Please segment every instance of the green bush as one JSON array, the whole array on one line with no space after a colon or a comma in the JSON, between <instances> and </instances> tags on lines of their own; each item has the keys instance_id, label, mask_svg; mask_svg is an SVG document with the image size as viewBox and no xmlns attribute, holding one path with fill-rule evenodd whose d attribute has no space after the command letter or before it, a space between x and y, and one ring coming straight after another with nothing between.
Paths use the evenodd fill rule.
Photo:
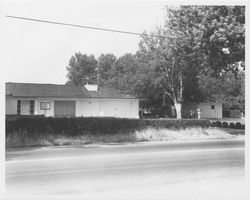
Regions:
<instances>
[{"instance_id":1,"label":"green bush","mask_svg":"<svg viewBox=\"0 0 250 200\"><path fill-rule=\"evenodd\" d=\"M36 118L20 117L22 118L10 119L12 120L6 118L6 137L11 134L25 134L24 137L32 138L37 137L52 135L60 135L75 136L90 135L88 134L97 135L112 135L118 133L122 133L126 134L151 127L156 128L181 129L189 128L194 127L199 127L206 128L210 126L210 120L184 119L161 119L163 120L155 119L133 119L117 118L107 117L103 118L99 117L91 117L61 118L56 118L44 117Z\"/></svg>"}]
</instances>

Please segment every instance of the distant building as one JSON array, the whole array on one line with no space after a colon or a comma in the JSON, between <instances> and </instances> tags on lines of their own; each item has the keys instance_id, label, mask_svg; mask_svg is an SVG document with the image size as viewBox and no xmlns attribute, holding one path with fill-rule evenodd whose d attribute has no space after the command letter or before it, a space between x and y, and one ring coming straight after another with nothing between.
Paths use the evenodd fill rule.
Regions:
<instances>
[{"instance_id":1,"label":"distant building","mask_svg":"<svg viewBox=\"0 0 250 200\"><path fill-rule=\"evenodd\" d=\"M109 117L132 118L139 118L139 99L131 95L123 94L118 90L107 88L98 89L96 85L78 86L67 85L45 84L23 83L6 83L6 115L42 115L54 117L81 117L79 116L88 117L92 116L95 117Z\"/></svg>"},{"instance_id":2,"label":"distant building","mask_svg":"<svg viewBox=\"0 0 250 200\"><path fill-rule=\"evenodd\" d=\"M190 103L183 103L182 108L182 114L183 118L188 117L198 118L197 117L197 110L200 109L200 118L202 119L211 118L222 118L222 103L218 102L202 102L198 103L192 102L188 102Z\"/></svg>"}]
</instances>

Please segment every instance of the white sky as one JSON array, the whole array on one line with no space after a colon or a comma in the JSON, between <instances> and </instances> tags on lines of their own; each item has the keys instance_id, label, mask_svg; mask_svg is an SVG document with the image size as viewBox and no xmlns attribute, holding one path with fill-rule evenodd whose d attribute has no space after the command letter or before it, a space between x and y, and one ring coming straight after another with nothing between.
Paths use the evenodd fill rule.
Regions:
<instances>
[{"instance_id":1,"label":"white sky","mask_svg":"<svg viewBox=\"0 0 250 200\"><path fill-rule=\"evenodd\" d=\"M15 19L3 17L4 37L4 79L8 82L24 82L47 83L53 83L64 84L66 81L66 67L70 58L74 53L79 51L82 53L93 54L97 57L102 53L112 53L118 57L126 53L134 53L138 48L139 36L77 28ZM163 9L167 3L162 1L157 2L127 1L120 1L116 2L106 1L54 0L52 1L42 0L9 0L3 2L3 10L4 15L10 15L54 21L77 24L81 25L130 31L134 32L153 31L156 26L163 25L165 13Z\"/></svg>"}]
</instances>

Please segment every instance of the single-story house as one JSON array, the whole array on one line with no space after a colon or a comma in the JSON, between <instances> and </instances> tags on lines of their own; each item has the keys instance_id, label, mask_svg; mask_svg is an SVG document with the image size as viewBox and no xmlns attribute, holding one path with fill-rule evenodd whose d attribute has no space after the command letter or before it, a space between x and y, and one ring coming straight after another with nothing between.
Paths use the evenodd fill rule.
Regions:
<instances>
[{"instance_id":1,"label":"single-story house","mask_svg":"<svg viewBox=\"0 0 250 200\"><path fill-rule=\"evenodd\" d=\"M200 111L200 117L201 119L214 118L222 118L222 103L218 102L212 102L207 101L209 102L198 102L200 103L193 102L183 103L182 108L182 113L183 117L189 115L189 118L192 114L193 116L197 115L197 109L201 110Z\"/></svg>"},{"instance_id":2,"label":"single-story house","mask_svg":"<svg viewBox=\"0 0 250 200\"><path fill-rule=\"evenodd\" d=\"M102 88L98 89L96 85L77 86L69 85L46 84L24 83L14 83L8 82L6 85L6 115L42 115L54 117L68 117L72 116L81 117L109 117L132 118L139 118L139 99L131 95L123 94L118 90L107 88Z\"/></svg>"}]
</instances>

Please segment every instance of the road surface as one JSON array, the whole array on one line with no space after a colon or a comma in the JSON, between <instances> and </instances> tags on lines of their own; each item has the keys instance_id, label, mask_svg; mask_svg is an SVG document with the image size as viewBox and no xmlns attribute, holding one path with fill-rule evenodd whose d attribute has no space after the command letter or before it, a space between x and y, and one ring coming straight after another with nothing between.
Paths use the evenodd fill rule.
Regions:
<instances>
[{"instance_id":1,"label":"road surface","mask_svg":"<svg viewBox=\"0 0 250 200\"><path fill-rule=\"evenodd\" d=\"M129 144L99 145L77 146L52 147L13 149L6 150L6 194L41 195L87 195L124 194L132 195L136 194L153 195L164 193L180 195L180 186L186 188L186 192L195 192L193 194L200 194L197 189L194 191L194 187L200 186L209 187L206 192L212 192L208 190L223 190L217 188L223 185L231 183L231 187L234 188L234 183L239 187L239 183L243 183L245 161L244 140L209 140L205 141L173 142L161 142ZM181 192L185 192L184 188Z\"/></svg>"}]
</instances>

